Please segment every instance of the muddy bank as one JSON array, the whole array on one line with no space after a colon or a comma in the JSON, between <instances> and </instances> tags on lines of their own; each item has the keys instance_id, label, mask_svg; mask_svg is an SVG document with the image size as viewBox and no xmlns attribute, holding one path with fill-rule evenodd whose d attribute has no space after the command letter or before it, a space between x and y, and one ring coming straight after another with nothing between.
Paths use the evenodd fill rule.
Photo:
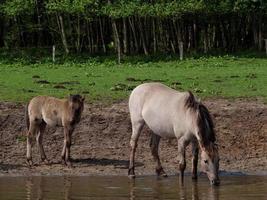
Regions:
<instances>
[{"instance_id":1,"label":"muddy bank","mask_svg":"<svg viewBox=\"0 0 267 200\"><path fill-rule=\"evenodd\" d=\"M60 155L63 143L63 132L62 128L48 128L44 137L44 148L48 158L52 163L51 167L41 164L39 154L35 145L33 149L33 160L36 165L32 169L28 169L25 161L26 149L24 111L23 105L18 105L11 103L0 103L0 175L112 175L127 175L128 160L129 152L129 141L131 133L131 128L127 105L127 101L123 101L109 106L86 104L81 122L77 127L73 136L73 144L71 150L74 168L70 169L60 164ZM204 102L211 112L215 122L217 137L221 159L220 166L221 170L229 172L240 172L254 174L267 174L267 106L258 100L239 100L231 101L223 99L211 99ZM154 162L150 153L149 144L149 136L150 132L146 126L139 139L136 162L137 160L136 174L154 174ZM178 173L177 144L175 139L162 139L160 146L160 154L163 166L168 174L174 174ZM190 171L191 165L191 158L190 147L188 147L187 154L187 171Z\"/></svg>"}]
</instances>

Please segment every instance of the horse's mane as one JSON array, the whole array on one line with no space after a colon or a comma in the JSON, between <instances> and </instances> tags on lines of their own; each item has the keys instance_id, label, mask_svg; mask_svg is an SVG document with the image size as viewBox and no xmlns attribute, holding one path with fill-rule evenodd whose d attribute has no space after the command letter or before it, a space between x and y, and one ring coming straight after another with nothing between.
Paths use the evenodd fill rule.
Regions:
<instances>
[{"instance_id":1,"label":"horse's mane","mask_svg":"<svg viewBox=\"0 0 267 200\"><path fill-rule=\"evenodd\" d=\"M201 102L197 101L192 93L192 92L189 91L189 95L185 101L185 106L190 109L197 114L197 125L199 129L199 133L202 141L201 141L204 146L208 146L210 143L210 142L214 143L216 141L214 129L214 124L211 116L207 108Z\"/></svg>"}]
</instances>

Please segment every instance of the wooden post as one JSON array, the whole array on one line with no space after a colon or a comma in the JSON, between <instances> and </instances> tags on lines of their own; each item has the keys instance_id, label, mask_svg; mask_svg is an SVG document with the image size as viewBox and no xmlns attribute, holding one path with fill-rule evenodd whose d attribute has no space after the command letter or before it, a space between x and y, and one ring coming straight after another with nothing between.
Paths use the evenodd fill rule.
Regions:
<instances>
[{"instance_id":1,"label":"wooden post","mask_svg":"<svg viewBox=\"0 0 267 200\"><path fill-rule=\"evenodd\" d=\"M55 45L53 45L52 50L52 60L54 64L55 61Z\"/></svg>"},{"instance_id":2,"label":"wooden post","mask_svg":"<svg viewBox=\"0 0 267 200\"><path fill-rule=\"evenodd\" d=\"M266 57L267 55L267 39L264 39L265 43Z\"/></svg>"},{"instance_id":3,"label":"wooden post","mask_svg":"<svg viewBox=\"0 0 267 200\"><path fill-rule=\"evenodd\" d=\"M179 50L180 60L183 60L183 42L180 41L179 44Z\"/></svg>"}]
</instances>

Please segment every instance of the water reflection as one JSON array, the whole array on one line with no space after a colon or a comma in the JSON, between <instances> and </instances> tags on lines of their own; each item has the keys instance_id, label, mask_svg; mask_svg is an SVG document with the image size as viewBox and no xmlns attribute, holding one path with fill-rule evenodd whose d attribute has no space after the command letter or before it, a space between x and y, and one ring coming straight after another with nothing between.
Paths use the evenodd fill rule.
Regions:
<instances>
[{"instance_id":1,"label":"water reflection","mask_svg":"<svg viewBox=\"0 0 267 200\"><path fill-rule=\"evenodd\" d=\"M185 200L189 199L196 200L207 199L205 200L234 199L248 199L252 197L255 199L266 199L267 194L266 190L267 186L267 177L224 177L222 181L222 185L218 187L214 187L210 186L206 179L201 178L197 181L193 181L188 176L182 185L175 176L164 179L158 179L154 177L141 177L134 180L130 180L126 177L58 177L0 177L0 199L25 199L30 200L37 199L41 200L44 199L63 199L67 200L74 199L81 199L126 200L155 199L153 200L168 199L176 199Z\"/></svg>"},{"instance_id":2,"label":"water reflection","mask_svg":"<svg viewBox=\"0 0 267 200\"><path fill-rule=\"evenodd\" d=\"M130 180L129 183L129 192L130 200L134 200L142 198L142 194L148 196L152 199L157 200L169 198L173 198L183 200L191 199L194 200L199 200L203 199L212 200L219 200L219 187L215 187L209 186L207 183L204 188L203 186L203 182L199 183L196 181L189 182L188 180L186 184L185 184L178 181L173 182L173 180L171 184L167 181L169 180L167 179L162 180L155 180L155 181L151 183L146 185L140 184L140 180ZM144 189L146 192L146 194L144 194Z\"/></svg>"},{"instance_id":3,"label":"water reflection","mask_svg":"<svg viewBox=\"0 0 267 200\"><path fill-rule=\"evenodd\" d=\"M27 177L25 181L26 197L25 199L30 200L36 200L51 199L56 198L60 199L69 200L71 199L71 193L72 181L70 177L65 177L59 178L55 177L52 181L52 178L48 179L45 177Z\"/></svg>"}]
</instances>

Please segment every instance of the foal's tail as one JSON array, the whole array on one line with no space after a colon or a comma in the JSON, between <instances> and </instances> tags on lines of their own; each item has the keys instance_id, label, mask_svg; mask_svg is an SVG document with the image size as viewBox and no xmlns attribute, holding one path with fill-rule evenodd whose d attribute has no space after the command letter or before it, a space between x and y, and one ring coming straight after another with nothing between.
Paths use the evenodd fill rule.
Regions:
<instances>
[{"instance_id":1,"label":"foal's tail","mask_svg":"<svg viewBox=\"0 0 267 200\"><path fill-rule=\"evenodd\" d=\"M28 109L29 104L27 103L25 107L25 118L27 130L29 130L30 123Z\"/></svg>"}]
</instances>

